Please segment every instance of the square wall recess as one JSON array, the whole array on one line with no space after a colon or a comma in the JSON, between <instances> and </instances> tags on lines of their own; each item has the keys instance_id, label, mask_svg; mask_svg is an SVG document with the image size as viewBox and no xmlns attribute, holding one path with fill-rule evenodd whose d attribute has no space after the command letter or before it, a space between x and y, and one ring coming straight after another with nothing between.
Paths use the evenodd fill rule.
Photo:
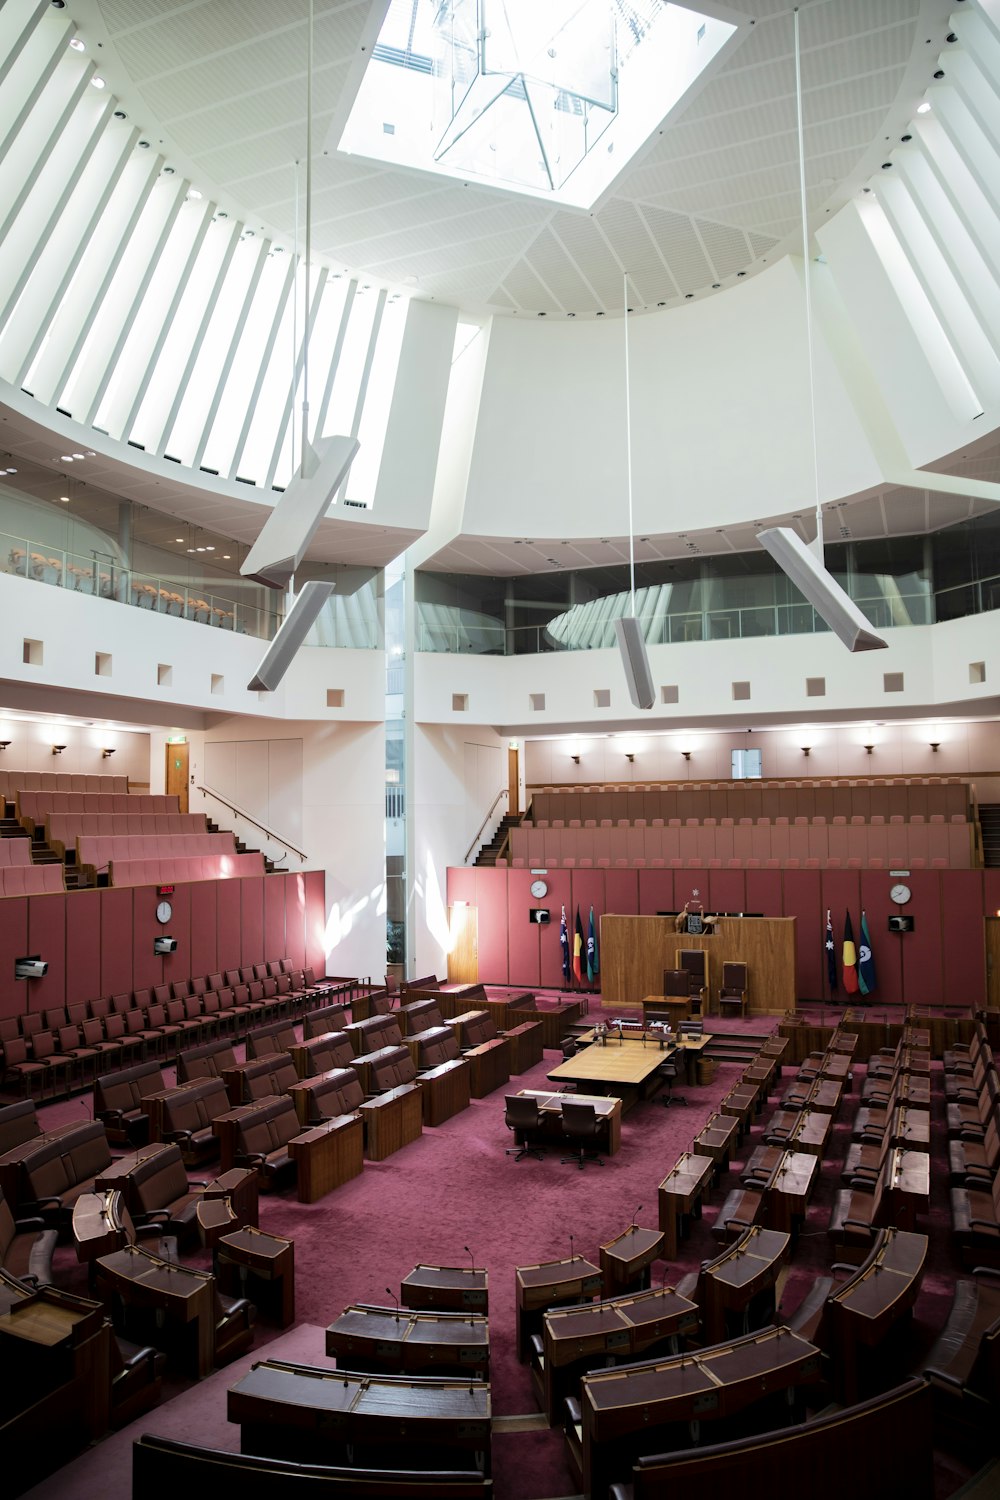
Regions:
<instances>
[{"instance_id":1,"label":"square wall recess","mask_svg":"<svg viewBox=\"0 0 1000 1500\"><path fill-rule=\"evenodd\" d=\"M678 685L662 685L660 689L660 700L662 704L677 704L679 701L679 690Z\"/></svg>"},{"instance_id":2,"label":"square wall recess","mask_svg":"<svg viewBox=\"0 0 1000 1500\"><path fill-rule=\"evenodd\" d=\"M452 712L468 712L469 698L468 694L452 693Z\"/></svg>"},{"instance_id":3,"label":"square wall recess","mask_svg":"<svg viewBox=\"0 0 1000 1500\"><path fill-rule=\"evenodd\" d=\"M810 697L820 697L826 695L826 679L823 677L811 677L806 679L806 695Z\"/></svg>"},{"instance_id":4,"label":"square wall recess","mask_svg":"<svg viewBox=\"0 0 1000 1500\"><path fill-rule=\"evenodd\" d=\"M750 681L734 681L731 686L732 688L732 700L739 701L749 700L751 696L750 685Z\"/></svg>"},{"instance_id":5,"label":"square wall recess","mask_svg":"<svg viewBox=\"0 0 1000 1500\"><path fill-rule=\"evenodd\" d=\"M172 675L173 669L171 664L157 664L157 684L160 686L168 686L172 684Z\"/></svg>"},{"instance_id":6,"label":"square wall recess","mask_svg":"<svg viewBox=\"0 0 1000 1500\"><path fill-rule=\"evenodd\" d=\"M609 689L596 689L594 692L594 704L595 708L609 708L611 705L611 693Z\"/></svg>"},{"instance_id":7,"label":"square wall recess","mask_svg":"<svg viewBox=\"0 0 1000 1500\"><path fill-rule=\"evenodd\" d=\"M886 693L893 692L902 692L904 689L904 674L900 672L884 674L884 690Z\"/></svg>"},{"instance_id":8,"label":"square wall recess","mask_svg":"<svg viewBox=\"0 0 1000 1500\"><path fill-rule=\"evenodd\" d=\"M112 674L112 658L111 653L95 652L95 675L110 677Z\"/></svg>"},{"instance_id":9,"label":"square wall recess","mask_svg":"<svg viewBox=\"0 0 1000 1500\"><path fill-rule=\"evenodd\" d=\"M22 664L38 666L43 665L44 651L44 643L38 640L23 638Z\"/></svg>"},{"instance_id":10,"label":"square wall recess","mask_svg":"<svg viewBox=\"0 0 1000 1500\"><path fill-rule=\"evenodd\" d=\"M529 693L529 703L531 711L536 712L544 711L546 703L546 695L543 693Z\"/></svg>"},{"instance_id":11,"label":"square wall recess","mask_svg":"<svg viewBox=\"0 0 1000 1500\"><path fill-rule=\"evenodd\" d=\"M326 706L329 708L343 708L345 705L345 690L340 688L328 689L326 693Z\"/></svg>"},{"instance_id":12,"label":"square wall recess","mask_svg":"<svg viewBox=\"0 0 1000 1500\"><path fill-rule=\"evenodd\" d=\"M969 663L969 683L976 685L986 682L986 671L985 662L979 661Z\"/></svg>"}]
</instances>

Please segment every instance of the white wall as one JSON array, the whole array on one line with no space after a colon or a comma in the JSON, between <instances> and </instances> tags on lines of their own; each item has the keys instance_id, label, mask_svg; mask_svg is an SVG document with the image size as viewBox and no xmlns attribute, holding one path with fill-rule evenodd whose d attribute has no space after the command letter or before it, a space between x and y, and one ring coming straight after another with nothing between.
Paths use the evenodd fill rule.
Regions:
<instances>
[{"instance_id":1,"label":"white wall","mask_svg":"<svg viewBox=\"0 0 1000 1500\"><path fill-rule=\"evenodd\" d=\"M617 650L570 651L511 658L421 653L415 659L415 712L419 721L458 725L465 715L452 711L452 694L469 694L468 715L494 723L515 736L567 728L596 732L621 727L669 729L723 721L741 726L755 725L777 714L810 721L865 716L876 720L939 707L974 715L996 712L1000 669L1000 639L990 614L926 627L899 628L885 632L889 649L851 655L830 633L649 647L654 685L678 687L678 703L638 714L630 705ZM806 678L825 677L825 697L807 697ZM903 673L904 692L885 692L884 675ZM750 682L750 701L733 701L733 682ZM970 663L985 662L985 682L970 682ZM610 708L596 708L593 694L600 689L610 690ZM531 694L545 694L545 711L532 710Z\"/></svg>"},{"instance_id":2,"label":"white wall","mask_svg":"<svg viewBox=\"0 0 1000 1500\"><path fill-rule=\"evenodd\" d=\"M152 700L162 705L161 723L170 724L172 704L225 713L245 713L277 719L296 717L336 722L381 720L384 716L384 652L305 647L299 653L278 690L271 694L250 693L246 689L267 644L247 636L0 573L0 616L6 626L0 634L0 678L74 691L93 691L124 699ZM40 667L23 663L23 638L42 641L44 658ZM112 657L110 677L95 675L95 652L108 653ZM326 693L331 687L345 690L344 707L332 710L326 706ZM158 686L157 669L160 664L172 667L170 686Z\"/></svg>"},{"instance_id":3,"label":"white wall","mask_svg":"<svg viewBox=\"0 0 1000 1500\"><path fill-rule=\"evenodd\" d=\"M323 868L326 875L327 930L326 939L328 973L382 977L385 972L384 726L380 723L322 725L294 720L283 723L242 717L221 719L204 731L189 731L191 778L190 811L204 811L223 827L233 827L244 842L275 857L285 856L281 867L293 870ZM211 758L246 755L259 767L261 742L267 743L269 774L264 780L250 776L241 789L255 803L245 809L265 822L262 798L301 807L304 862L198 791ZM165 732L152 735L153 791L162 790ZM280 783L279 765L284 766L285 784ZM287 827L274 829L291 837Z\"/></svg>"},{"instance_id":4,"label":"white wall","mask_svg":"<svg viewBox=\"0 0 1000 1500\"><path fill-rule=\"evenodd\" d=\"M482 725L453 727L419 724L415 728L413 765L409 768L408 815L413 824L416 869L410 872L412 894L407 914L409 952L415 974L434 972L443 977L447 966L448 932L445 872L449 865L462 865L469 846L498 792L507 782L506 743L491 729ZM505 798L494 814L497 822L506 810Z\"/></svg>"},{"instance_id":5,"label":"white wall","mask_svg":"<svg viewBox=\"0 0 1000 1500\"><path fill-rule=\"evenodd\" d=\"M149 733L106 728L99 723L88 725L65 722L58 717L30 719L5 715L0 710L0 739L11 742L0 758L0 771L22 770L79 774L128 776L130 783L146 786L150 776L150 738ZM66 748L59 756L52 753L52 745L65 744ZM116 753L105 759L102 751L111 747Z\"/></svg>"}]
</instances>

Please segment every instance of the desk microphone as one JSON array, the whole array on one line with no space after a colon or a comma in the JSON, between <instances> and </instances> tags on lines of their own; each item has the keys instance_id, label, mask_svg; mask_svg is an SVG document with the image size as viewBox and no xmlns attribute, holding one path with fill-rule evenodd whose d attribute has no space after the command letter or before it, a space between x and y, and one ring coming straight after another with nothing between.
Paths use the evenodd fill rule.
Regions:
<instances>
[{"instance_id":1,"label":"desk microphone","mask_svg":"<svg viewBox=\"0 0 1000 1500\"><path fill-rule=\"evenodd\" d=\"M570 1233L569 1238L571 1253L570 1257L571 1263L575 1261L574 1244L574 1236Z\"/></svg>"},{"instance_id":2,"label":"desk microphone","mask_svg":"<svg viewBox=\"0 0 1000 1500\"><path fill-rule=\"evenodd\" d=\"M394 1301L396 1310L395 1313L395 1320L397 1324L400 1319L399 1308L399 1300L389 1287L386 1287L386 1292Z\"/></svg>"},{"instance_id":3,"label":"desk microphone","mask_svg":"<svg viewBox=\"0 0 1000 1500\"><path fill-rule=\"evenodd\" d=\"M465 1253L470 1257L470 1269L473 1274L475 1273L475 1266L473 1254L470 1248L466 1244L463 1248Z\"/></svg>"},{"instance_id":4,"label":"desk microphone","mask_svg":"<svg viewBox=\"0 0 1000 1500\"><path fill-rule=\"evenodd\" d=\"M634 1212L630 1230L632 1233L636 1232L637 1228L636 1220L638 1213L642 1211L642 1205L639 1205Z\"/></svg>"}]
</instances>

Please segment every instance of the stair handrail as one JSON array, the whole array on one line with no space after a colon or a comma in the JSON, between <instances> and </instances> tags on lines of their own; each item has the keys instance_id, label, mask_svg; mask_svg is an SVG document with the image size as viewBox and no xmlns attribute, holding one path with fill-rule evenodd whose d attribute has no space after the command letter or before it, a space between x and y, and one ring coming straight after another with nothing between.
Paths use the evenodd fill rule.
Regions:
<instances>
[{"instance_id":1,"label":"stair handrail","mask_svg":"<svg viewBox=\"0 0 1000 1500\"><path fill-rule=\"evenodd\" d=\"M287 850L298 856L302 862L306 862L309 856L282 835L262 823L238 804L226 797L210 786L199 784L196 790L219 801L224 806L265 834L265 836L284 846Z\"/></svg>"},{"instance_id":2,"label":"stair handrail","mask_svg":"<svg viewBox=\"0 0 1000 1500\"><path fill-rule=\"evenodd\" d=\"M509 789L504 787L497 794L486 815L483 819L471 843L464 856L463 863L467 863L470 855L479 843L481 835L492 819L495 809L502 798L509 797Z\"/></svg>"}]
</instances>

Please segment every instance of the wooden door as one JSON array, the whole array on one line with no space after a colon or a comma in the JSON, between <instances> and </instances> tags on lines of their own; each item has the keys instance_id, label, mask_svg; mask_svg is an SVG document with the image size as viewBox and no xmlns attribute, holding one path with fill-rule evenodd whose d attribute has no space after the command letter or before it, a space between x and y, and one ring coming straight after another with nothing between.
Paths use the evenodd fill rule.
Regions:
<instances>
[{"instance_id":1,"label":"wooden door","mask_svg":"<svg viewBox=\"0 0 1000 1500\"><path fill-rule=\"evenodd\" d=\"M479 983L478 958L478 907L454 904L449 909L449 926L452 942L452 946L448 956L448 981L455 983Z\"/></svg>"},{"instance_id":2,"label":"wooden door","mask_svg":"<svg viewBox=\"0 0 1000 1500\"><path fill-rule=\"evenodd\" d=\"M985 920L987 1005L991 1008L1000 1008L1000 918L988 916Z\"/></svg>"},{"instance_id":3,"label":"wooden door","mask_svg":"<svg viewBox=\"0 0 1000 1500\"><path fill-rule=\"evenodd\" d=\"M508 768L509 788L508 811L510 815L516 815L520 813L519 794L519 749L515 747L508 747Z\"/></svg>"},{"instance_id":4,"label":"wooden door","mask_svg":"<svg viewBox=\"0 0 1000 1500\"><path fill-rule=\"evenodd\" d=\"M165 747L165 790L167 795L176 795L179 800L179 811L186 814L189 809L188 798L189 776L189 744L185 743L168 743Z\"/></svg>"}]
</instances>

